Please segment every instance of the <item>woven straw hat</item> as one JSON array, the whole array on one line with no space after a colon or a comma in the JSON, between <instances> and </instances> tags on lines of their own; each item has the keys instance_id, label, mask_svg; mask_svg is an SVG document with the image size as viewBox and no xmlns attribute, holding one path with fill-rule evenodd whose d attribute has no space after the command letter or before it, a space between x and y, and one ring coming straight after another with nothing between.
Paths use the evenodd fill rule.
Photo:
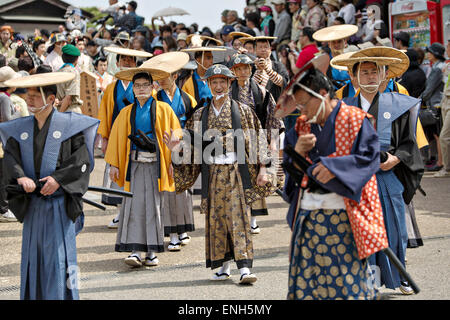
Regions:
<instances>
[{"instance_id":1,"label":"woven straw hat","mask_svg":"<svg viewBox=\"0 0 450 320\"><path fill-rule=\"evenodd\" d=\"M148 60L141 65L142 68L156 69L164 71L170 74L176 72L184 67L189 61L189 54L182 52L167 52L169 53L164 53L156 56Z\"/></svg>"},{"instance_id":2,"label":"woven straw hat","mask_svg":"<svg viewBox=\"0 0 450 320\"><path fill-rule=\"evenodd\" d=\"M321 42L327 42L331 41L344 39L350 37L358 32L358 27L355 25L343 24L345 25L339 25L327 27L316 31L313 35L314 40Z\"/></svg>"},{"instance_id":3,"label":"woven straw hat","mask_svg":"<svg viewBox=\"0 0 450 320\"><path fill-rule=\"evenodd\" d=\"M334 68L338 70L344 71L348 71L347 66L339 65L336 64L337 61L341 60L345 60L351 57L355 52L347 52L333 58L330 62L330 65Z\"/></svg>"},{"instance_id":4,"label":"woven straw hat","mask_svg":"<svg viewBox=\"0 0 450 320\"><path fill-rule=\"evenodd\" d=\"M76 77L74 73L64 72L52 72L50 73L44 73L31 75L13 79L7 81L3 84L7 87L27 88L34 87L43 87L67 82L72 80Z\"/></svg>"},{"instance_id":5,"label":"woven straw hat","mask_svg":"<svg viewBox=\"0 0 450 320\"><path fill-rule=\"evenodd\" d=\"M235 31L228 34L234 39L239 37L243 37L245 38L247 37L251 37L251 35L243 32L239 32Z\"/></svg>"},{"instance_id":6,"label":"woven straw hat","mask_svg":"<svg viewBox=\"0 0 450 320\"><path fill-rule=\"evenodd\" d=\"M222 46L224 44L223 41L204 35L198 35L192 34L187 36L186 41L187 44L190 45L192 44L193 47L201 47L202 42L206 40L210 40L209 41L207 45L213 44L212 45Z\"/></svg>"},{"instance_id":7,"label":"woven straw hat","mask_svg":"<svg viewBox=\"0 0 450 320\"><path fill-rule=\"evenodd\" d=\"M350 70L352 69L354 64L360 62L366 62L368 61L377 63L379 65L384 65L388 67L387 79L398 77L402 75L409 67L409 59L407 55L401 51L390 47L375 46L375 47L364 49L354 53L350 58L346 59L341 59L334 62L335 65L346 66Z\"/></svg>"},{"instance_id":8,"label":"woven straw hat","mask_svg":"<svg viewBox=\"0 0 450 320\"><path fill-rule=\"evenodd\" d=\"M183 49L180 51L185 52L198 52L202 51L206 52L208 51L212 52L221 51L226 51L226 49L225 48L211 47L193 47L191 48Z\"/></svg>"},{"instance_id":9,"label":"woven straw hat","mask_svg":"<svg viewBox=\"0 0 450 320\"><path fill-rule=\"evenodd\" d=\"M9 80L14 79L21 77L21 75L20 74L15 72L12 68L8 66L5 66L0 68L0 88L7 87L5 84L5 82Z\"/></svg>"},{"instance_id":10,"label":"woven straw hat","mask_svg":"<svg viewBox=\"0 0 450 320\"><path fill-rule=\"evenodd\" d=\"M166 72L166 71L150 68L146 68L141 65L140 67L136 68L132 68L120 71L115 74L114 77L118 79L128 81L132 81L133 77L137 74L142 73L146 73L152 76L153 81L164 79L170 76L170 73Z\"/></svg>"},{"instance_id":11,"label":"woven straw hat","mask_svg":"<svg viewBox=\"0 0 450 320\"><path fill-rule=\"evenodd\" d=\"M143 51L119 47L104 47L105 51L112 53L114 53L120 55L130 56L142 58L149 58L153 56L153 54Z\"/></svg>"},{"instance_id":12,"label":"woven straw hat","mask_svg":"<svg viewBox=\"0 0 450 320\"><path fill-rule=\"evenodd\" d=\"M253 41L267 40L267 41L271 42L273 40L277 39L277 37L267 36L255 36L257 37L253 37ZM242 38L244 39L240 39L243 40L247 38Z\"/></svg>"}]
</instances>

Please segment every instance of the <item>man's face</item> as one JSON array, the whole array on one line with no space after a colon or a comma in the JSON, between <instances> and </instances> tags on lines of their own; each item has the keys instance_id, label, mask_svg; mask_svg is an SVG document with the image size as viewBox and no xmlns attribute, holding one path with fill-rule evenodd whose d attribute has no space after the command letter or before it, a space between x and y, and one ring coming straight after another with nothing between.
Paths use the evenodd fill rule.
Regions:
<instances>
[{"instance_id":1,"label":"man's face","mask_svg":"<svg viewBox=\"0 0 450 320\"><path fill-rule=\"evenodd\" d=\"M377 67L376 64L369 62L364 62L360 64L359 69L359 84L362 85L378 85L380 82L381 78Z\"/></svg>"},{"instance_id":2,"label":"man's face","mask_svg":"<svg viewBox=\"0 0 450 320\"><path fill-rule=\"evenodd\" d=\"M173 88L174 85L177 77L177 74L175 73L168 77L157 81L162 89L167 91Z\"/></svg>"},{"instance_id":3,"label":"man's face","mask_svg":"<svg viewBox=\"0 0 450 320\"><path fill-rule=\"evenodd\" d=\"M121 55L119 59L118 67L121 68L132 68L136 67L136 62L133 57L129 56Z\"/></svg>"},{"instance_id":4,"label":"man's face","mask_svg":"<svg viewBox=\"0 0 450 320\"><path fill-rule=\"evenodd\" d=\"M298 3L289 3L289 9L290 13L295 13L299 10L300 6Z\"/></svg>"},{"instance_id":5,"label":"man's face","mask_svg":"<svg viewBox=\"0 0 450 320\"><path fill-rule=\"evenodd\" d=\"M278 15L279 14L285 9L285 4L275 4L274 6L276 11L277 11Z\"/></svg>"},{"instance_id":6,"label":"man's face","mask_svg":"<svg viewBox=\"0 0 450 320\"><path fill-rule=\"evenodd\" d=\"M397 39L394 39L394 47L397 49L401 49L401 45L402 45L401 41Z\"/></svg>"},{"instance_id":7,"label":"man's face","mask_svg":"<svg viewBox=\"0 0 450 320\"><path fill-rule=\"evenodd\" d=\"M202 56L198 57L196 60L200 63L199 67L203 67L201 65L203 65L205 69L205 70L212 66L213 64L213 56L212 52L206 51L207 52L203 52ZM203 60L202 58L203 55Z\"/></svg>"},{"instance_id":8,"label":"man's face","mask_svg":"<svg viewBox=\"0 0 450 320\"><path fill-rule=\"evenodd\" d=\"M135 82L133 84L133 90L134 94L136 97L141 96L150 96L152 92L153 88L153 87L149 80L147 79L142 78L135 80Z\"/></svg>"},{"instance_id":9,"label":"man's face","mask_svg":"<svg viewBox=\"0 0 450 320\"><path fill-rule=\"evenodd\" d=\"M45 105L45 103L43 99L40 91L39 88L28 88L27 90L26 97L27 107L30 108L39 108ZM52 104L55 98L54 94L49 96L45 98L48 104ZM33 113L33 111L29 109L29 111Z\"/></svg>"},{"instance_id":10,"label":"man's face","mask_svg":"<svg viewBox=\"0 0 450 320\"><path fill-rule=\"evenodd\" d=\"M175 31L178 35L180 33L182 28L184 28L184 25L178 24L176 27Z\"/></svg>"},{"instance_id":11,"label":"man's face","mask_svg":"<svg viewBox=\"0 0 450 320\"><path fill-rule=\"evenodd\" d=\"M230 24L234 22L235 20L236 22L236 18L235 15L231 12L230 11L227 15L227 23Z\"/></svg>"},{"instance_id":12,"label":"man's face","mask_svg":"<svg viewBox=\"0 0 450 320\"><path fill-rule=\"evenodd\" d=\"M232 70L237 78L239 79L237 80L245 81L249 79L251 75L251 67L250 65L242 64L238 64L232 68Z\"/></svg>"},{"instance_id":13,"label":"man's face","mask_svg":"<svg viewBox=\"0 0 450 320\"><path fill-rule=\"evenodd\" d=\"M242 44L239 39L234 39L232 43L233 49L237 50L242 47Z\"/></svg>"},{"instance_id":14,"label":"man's face","mask_svg":"<svg viewBox=\"0 0 450 320\"><path fill-rule=\"evenodd\" d=\"M255 53L255 49L253 43L249 42L247 42L242 46L249 52L247 53L253 54Z\"/></svg>"},{"instance_id":15,"label":"man's face","mask_svg":"<svg viewBox=\"0 0 450 320\"><path fill-rule=\"evenodd\" d=\"M268 59L266 58L270 57L271 51L271 47L268 41L260 41L256 43L255 52L258 57L261 58Z\"/></svg>"},{"instance_id":16,"label":"man's face","mask_svg":"<svg viewBox=\"0 0 450 320\"><path fill-rule=\"evenodd\" d=\"M221 76L217 76L210 78L208 81L211 92L214 96L225 94L228 94L229 88L229 79L225 77Z\"/></svg>"},{"instance_id":17,"label":"man's face","mask_svg":"<svg viewBox=\"0 0 450 320\"><path fill-rule=\"evenodd\" d=\"M301 89L296 91L294 95L295 101L295 103L301 105L302 107L302 112L301 110L302 115L306 115L307 119L312 119L316 114L321 103L320 99L311 95L307 92Z\"/></svg>"},{"instance_id":18,"label":"man's face","mask_svg":"<svg viewBox=\"0 0 450 320\"><path fill-rule=\"evenodd\" d=\"M0 35L1 39L2 42L5 43L9 40L10 40L11 35L9 31L7 30L3 30L5 31L2 31Z\"/></svg>"},{"instance_id":19,"label":"man's face","mask_svg":"<svg viewBox=\"0 0 450 320\"><path fill-rule=\"evenodd\" d=\"M169 31L163 31L162 36L162 38L169 37L173 36L171 35L173 34Z\"/></svg>"},{"instance_id":20,"label":"man's face","mask_svg":"<svg viewBox=\"0 0 450 320\"><path fill-rule=\"evenodd\" d=\"M346 40L344 39L340 39L342 40L334 40L329 42L329 45L332 52L333 57L334 57L342 53L345 47Z\"/></svg>"},{"instance_id":21,"label":"man's face","mask_svg":"<svg viewBox=\"0 0 450 320\"><path fill-rule=\"evenodd\" d=\"M66 30L65 29L63 25L59 25L58 27L59 33L62 33Z\"/></svg>"},{"instance_id":22,"label":"man's face","mask_svg":"<svg viewBox=\"0 0 450 320\"><path fill-rule=\"evenodd\" d=\"M447 49L446 47L447 53L447 55L450 59L450 39L447 43Z\"/></svg>"},{"instance_id":23,"label":"man's face","mask_svg":"<svg viewBox=\"0 0 450 320\"><path fill-rule=\"evenodd\" d=\"M185 40L179 40L177 43L179 48L183 49L186 48L187 48L187 44Z\"/></svg>"},{"instance_id":24,"label":"man's face","mask_svg":"<svg viewBox=\"0 0 450 320\"><path fill-rule=\"evenodd\" d=\"M106 72L107 68L107 61L99 61L97 67L97 71L102 75Z\"/></svg>"},{"instance_id":25,"label":"man's face","mask_svg":"<svg viewBox=\"0 0 450 320\"><path fill-rule=\"evenodd\" d=\"M87 46L86 49L87 53L91 56L95 56L97 52L97 46L94 46L90 45L92 46Z\"/></svg>"}]
</instances>

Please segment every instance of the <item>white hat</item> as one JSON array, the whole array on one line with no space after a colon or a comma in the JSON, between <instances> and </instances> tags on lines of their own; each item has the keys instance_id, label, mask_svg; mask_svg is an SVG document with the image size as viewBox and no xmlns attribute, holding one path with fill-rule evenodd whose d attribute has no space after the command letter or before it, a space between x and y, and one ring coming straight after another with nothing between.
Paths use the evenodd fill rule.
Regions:
<instances>
[{"instance_id":1,"label":"white hat","mask_svg":"<svg viewBox=\"0 0 450 320\"><path fill-rule=\"evenodd\" d=\"M0 88L7 87L8 87L5 83L6 81L14 79L21 77L21 75L15 72L12 68L8 66L5 66L0 68Z\"/></svg>"}]
</instances>

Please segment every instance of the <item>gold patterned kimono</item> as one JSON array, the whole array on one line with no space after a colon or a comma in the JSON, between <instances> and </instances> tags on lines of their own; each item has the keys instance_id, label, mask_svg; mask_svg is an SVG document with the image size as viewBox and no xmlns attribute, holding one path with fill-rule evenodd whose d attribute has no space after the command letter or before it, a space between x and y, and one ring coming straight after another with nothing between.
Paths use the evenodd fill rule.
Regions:
<instances>
[{"instance_id":1,"label":"gold patterned kimono","mask_svg":"<svg viewBox=\"0 0 450 320\"><path fill-rule=\"evenodd\" d=\"M259 170L259 165L253 164L247 164L252 187L245 190L238 167L238 163L233 164L214 164L208 165L209 175L209 182L207 186L202 185L202 189L208 188L208 196L201 199L201 213L206 214L205 225L205 235L206 267L213 269L221 267L224 262L234 259L238 268L246 267L251 268L253 260L253 248L247 206L256 200L266 196L273 192L273 186L271 182L262 187L256 186L256 181ZM202 112L208 112L208 129L216 129L223 133L232 129L231 99L226 100L220 113L217 117L212 106L200 108L186 123L186 129L194 129L194 123L201 120ZM261 125L254 111L249 107L237 102L241 122L241 126L244 131L246 158L248 163L248 155L259 151L263 145L249 144L249 136L245 134L245 129L261 130ZM201 164L181 164L174 166L174 177L177 194L186 190L194 184L201 170Z\"/></svg>"}]
</instances>

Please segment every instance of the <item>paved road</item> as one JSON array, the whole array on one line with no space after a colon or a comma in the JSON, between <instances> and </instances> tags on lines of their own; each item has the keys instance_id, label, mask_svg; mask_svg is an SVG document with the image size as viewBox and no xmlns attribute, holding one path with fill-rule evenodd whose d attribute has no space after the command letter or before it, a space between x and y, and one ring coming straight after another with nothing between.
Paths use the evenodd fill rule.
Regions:
<instances>
[{"instance_id":1,"label":"paved road","mask_svg":"<svg viewBox=\"0 0 450 320\"><path fill-rule=\"evenodd\" d=\"M180 299L220 300L239 299L284 300L287 292L288 254L290 231L285 221L287 206L279 196L273 196L268 199L269 216L258 218L262 233L254 236L255 259L253 271L258 277L258 281L252 286L239 286L239 270L233 269L231 280L219 283L210 281L211 271L205 268L204 259L204 218L199 212L199 197L194 197L194 211L196 231L191 233L192 241L179 252L166 252L158 254L160 266L132 270L122 262L127 254L114 252L116 232L108 229L106 225L115 215L114 210L101 211L87 205L85 228L77 238L78 260L81 273L80 290L81 299L89 300L108 299ZM418 295L404 296L399 292L382 288L383 299L450 299L450 178L435 179L426 176L422 184L428 194L426 198L419 194L415 199L417 220L424 239L425 246L415 249L407 249L407 269L422 290ZM0 299L19 299L20 273L21 223L0 223ZM103 161L97 158L97 165L91 179L91 185L101 185ZM98 194L88 194L91 199L98 199Z\"/></svg>"}]
</instances>

